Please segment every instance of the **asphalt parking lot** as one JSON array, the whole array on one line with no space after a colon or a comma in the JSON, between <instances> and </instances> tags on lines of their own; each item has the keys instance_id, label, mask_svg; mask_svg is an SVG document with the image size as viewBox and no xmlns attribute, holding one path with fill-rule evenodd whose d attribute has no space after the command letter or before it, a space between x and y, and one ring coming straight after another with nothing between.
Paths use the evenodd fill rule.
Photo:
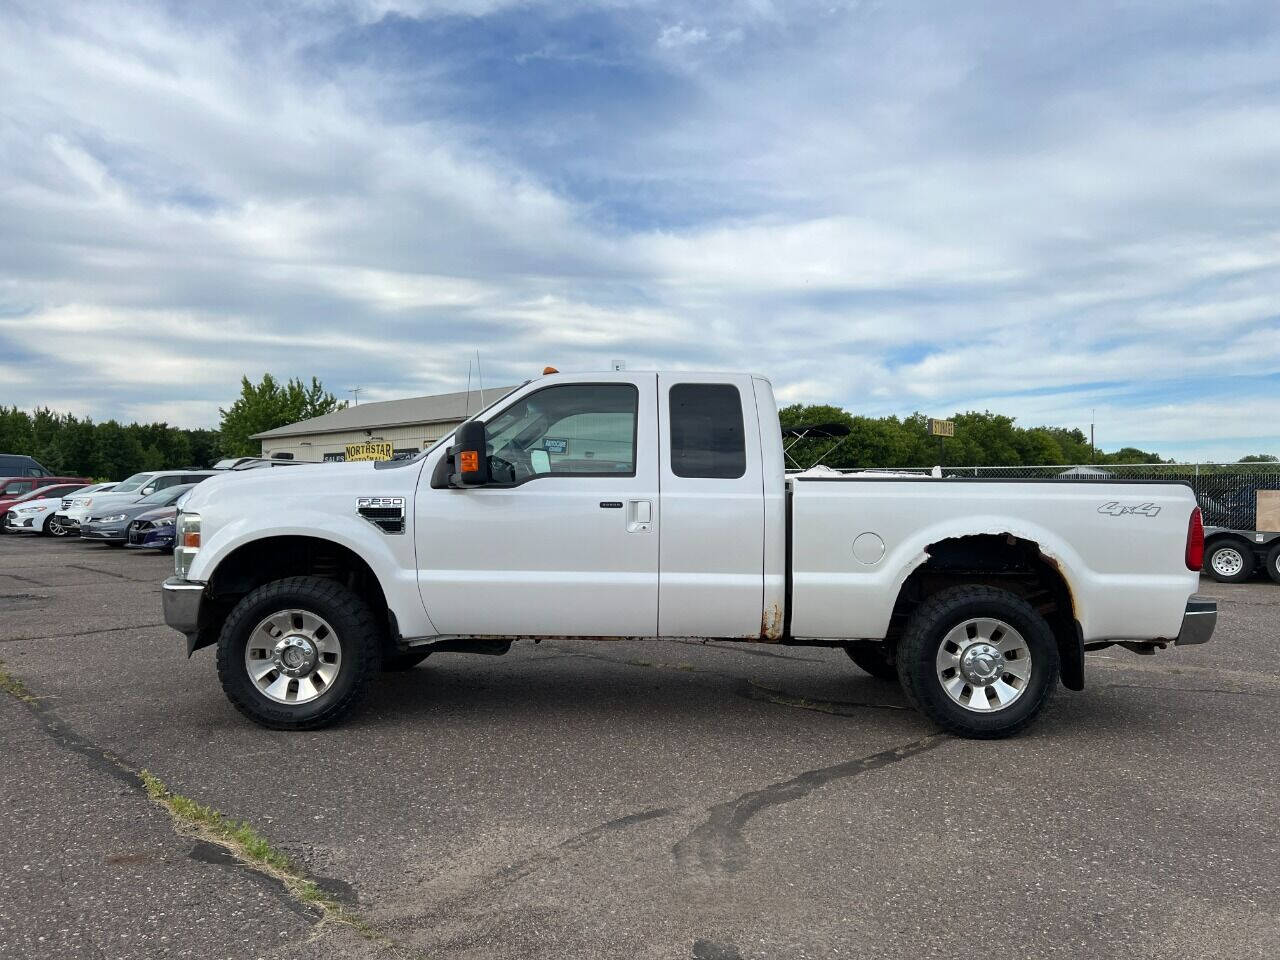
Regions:
<instances>
[{"instance_id":1,"label":"asphalt parking lot","mask_svg":"<svg viewBox=\"0 0 1280 960\"><path fill-rule=\"evenodd\" d=\"M1085 693L1060 692L1036 727L1015 740L984 744L941 736L907 709L897 687L865 676L838 651L674 642L517 644L505 658L439 654L409 673L382 677L362 711L339 728L302 735L265 731L244 720L221 695L209 649L188 660L160 618L159 589L170 558L10 535L0 537L0 653L12 690L0 695L4 835L0 840L0 957L59 957L801 958L806 957L1274 957L1280 953L1280 721L1280 588L1268 582L1201 588L1223 602L1214 642L1143 659L1120 650L1091 655ZM176 826L147 796L137 773L145 768L176 791L252 825L359 918L360 927L324 919L280 884Z\"/></svg>"}]
</instances>

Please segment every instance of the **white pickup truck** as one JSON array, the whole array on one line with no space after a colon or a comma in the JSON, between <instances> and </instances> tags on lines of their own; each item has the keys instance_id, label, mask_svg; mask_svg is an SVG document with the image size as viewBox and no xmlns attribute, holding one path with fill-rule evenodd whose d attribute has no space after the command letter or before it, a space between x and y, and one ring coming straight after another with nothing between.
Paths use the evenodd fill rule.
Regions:
<instances>
[{"instance_id":1,"label":"white pickup truck","mask_svg":"<svg viewBox=\"0 0 1280 960\"><path fill-rule=\"evenodd\" d=\"M694 638L839 647L874 677L899 678L911 702L944 729L969 737L1006 737L1033 721L1058 683L1081 690L1085 651L1118 643L1140 653L1208 640L1216 622L1216 603L1196 597L1204 534L1193 493L1186 484L1096 481L996 481L875 474L786 475L775 400L768 380L748 375L621 372L570 376L551 372L516 389L414 460L339 464L211 478L193 489L177 521L176 575L163 584L164 619L187 637L187 652L216 643L221 684L236 708L264 726L287 729L319 728L345 713L378 670L407 668L436 651L505 653L513 640L547 638Z\"/></svg>"}]
</instances>

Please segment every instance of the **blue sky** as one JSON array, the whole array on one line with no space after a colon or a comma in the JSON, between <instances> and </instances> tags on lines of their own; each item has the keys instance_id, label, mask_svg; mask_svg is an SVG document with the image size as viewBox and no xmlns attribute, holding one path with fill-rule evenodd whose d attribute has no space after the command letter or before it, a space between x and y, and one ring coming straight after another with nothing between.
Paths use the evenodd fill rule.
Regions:
<instances>
[{"instance_id":1,"label":"blue sky","mask_svg":"<svg viewBox=\"0 0 1280 960\"><path fill-rule=\"evenodd\" d=\"M235 394L240 374L319 375L335 393L359 384L366 400L458 389L478 348L490 383L521 381L551 362L565 371L606 367L750 369L770 375L783 401L833 402L867 415L990 409L1036 423L1086 427L1095 409L1101 446L1137 445L1181 458L1230 459L1280 446L1280 9L1273 3L745 3L302 0L290 3L0 3L0 402L207 427Z\"/></svg>"}]
</instances>

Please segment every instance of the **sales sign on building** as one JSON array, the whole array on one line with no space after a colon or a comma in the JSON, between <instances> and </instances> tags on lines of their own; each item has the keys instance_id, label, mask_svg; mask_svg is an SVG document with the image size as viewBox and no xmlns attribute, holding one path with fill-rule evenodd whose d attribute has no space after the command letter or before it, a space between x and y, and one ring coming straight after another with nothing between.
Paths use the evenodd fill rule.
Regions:
<instances>
[{"instance_id":1,"label":"sales sign on building","mask_svg":"<svg viewBox=\"0 0 1280 960\"><path fill-rule=\"evenodd\" d=\"M393 459L394 451L393 444L389 442L375 441L367 441L362 443L346 444L345 462L364 461L381 461Z\"/></svg>"}]
</instances>

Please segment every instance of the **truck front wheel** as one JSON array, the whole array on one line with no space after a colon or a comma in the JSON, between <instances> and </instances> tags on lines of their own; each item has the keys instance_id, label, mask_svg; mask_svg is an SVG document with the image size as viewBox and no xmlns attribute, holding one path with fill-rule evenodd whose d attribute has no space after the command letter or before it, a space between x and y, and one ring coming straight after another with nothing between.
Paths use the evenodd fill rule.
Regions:
<instances>
[{"instance_id":1,"label":"truck front wheel","mask_svg":"<svg viewBox=\"0 0 1280 960\"><path fill-rule=\"evenodd\" d=\"M1005 738L1027 727L1043 709L1059 676L1059 657L1056 643L1047 622L1026 602L1008 591L981 585L964 585L943 590L923 603L912 616L897 651L899 678L909 699L924 714L947 731L963 737L983 739Z\"/></svg>"},{"instance_id":2,"label":"truck front wheel","mask_svg":"<svg viewBox=\"0 0 1280 960\"><path fill-rule=\"evenodd\" d=\"M316 729L335 722L356 704L369 678L380 668L380 639L376 619L363 600L338 582L312 577L293 577L262 585L241 599L224 622L218 642L217 666L222 688L234 706L253 721L270 728L291 730Z\"/></svg>"}]
</instances>

